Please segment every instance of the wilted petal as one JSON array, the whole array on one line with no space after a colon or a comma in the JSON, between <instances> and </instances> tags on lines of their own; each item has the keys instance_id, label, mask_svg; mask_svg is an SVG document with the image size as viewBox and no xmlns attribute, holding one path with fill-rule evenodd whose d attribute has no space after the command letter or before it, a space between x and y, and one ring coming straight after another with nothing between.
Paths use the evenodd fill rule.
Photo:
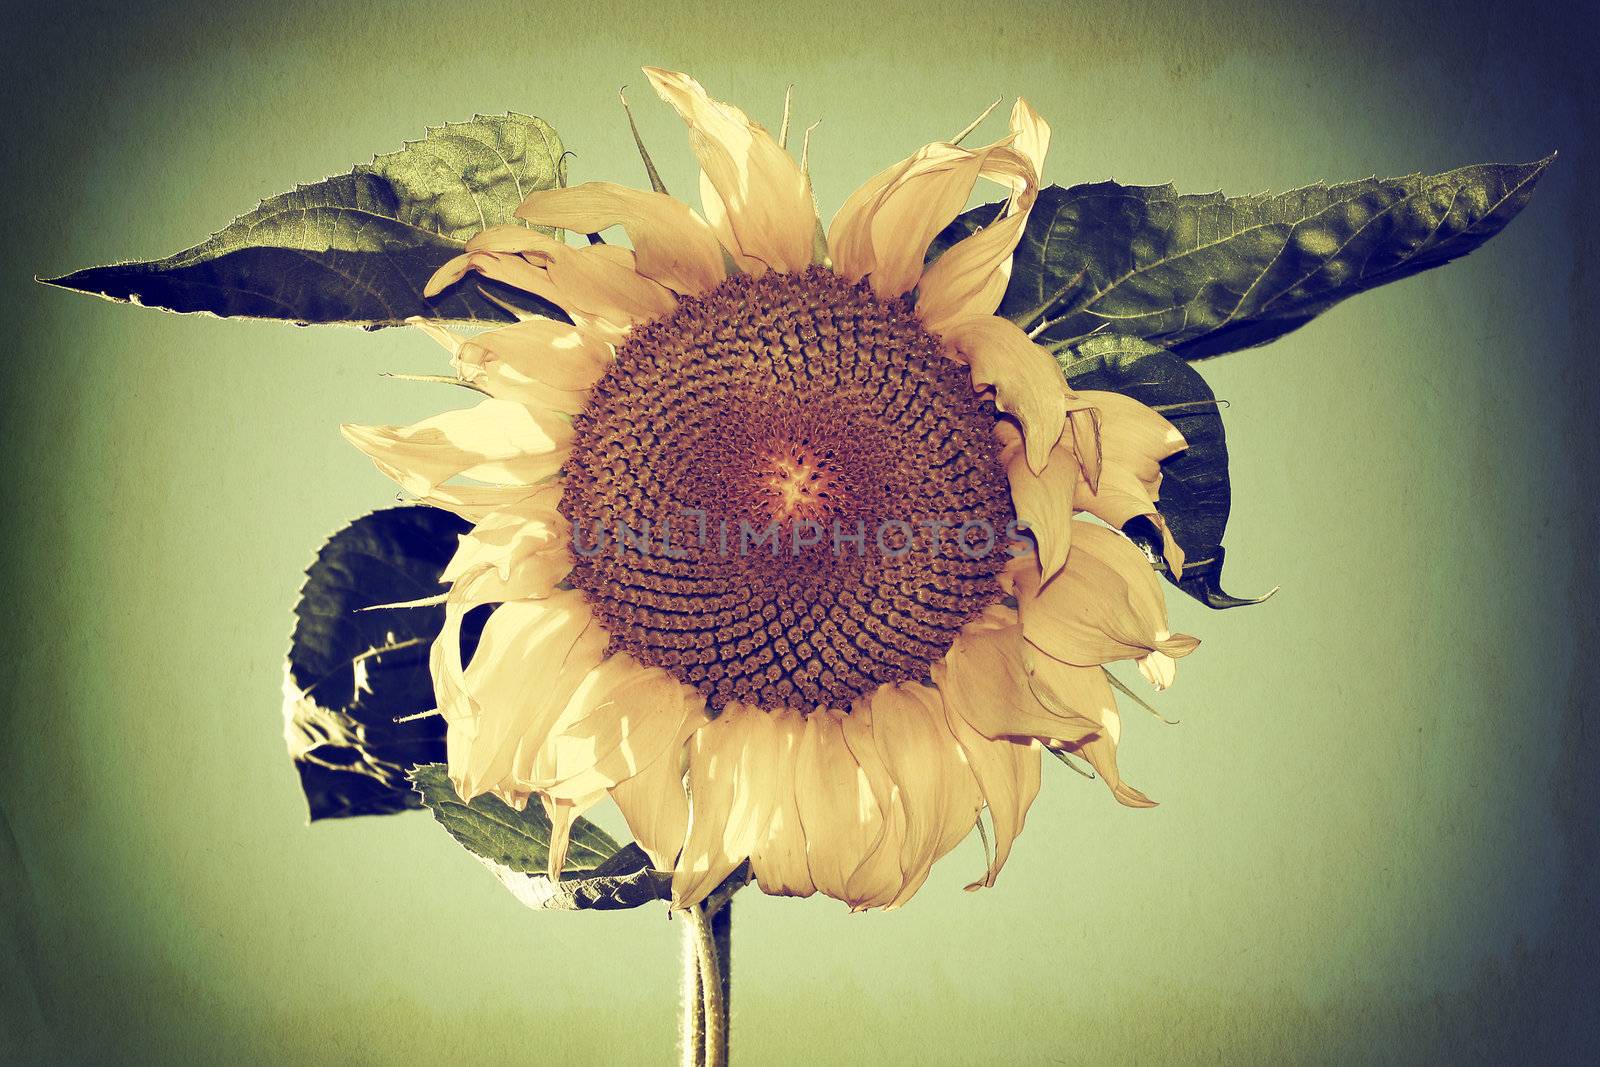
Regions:
<instances>
[{"instance_id":1,"label":"wilted petal","mask_svg":"<svg viewBox=\"0 0 1600 1067\"><path fill-rule=\"evenodd\" d=\"M630 830L657 870L672 871L683 847L689 821L689 806L685 783L688 759L687 745L693 734L710 721L702 709L691 711L680 726L676 741L634 776L619 782L610 791Z\"/></svg>"},{"instance_id":2,"label":"wilted petal","mask_svg":"<svg viewBox=\"0 0 1600 1067\"><path fill-rule=\"evenodd\" d=\"M1073 508L1090 513L1119 529L1135 516L1147 516L1163 536L1163 555L1175 575L1181 573L1184 556L1156 507L1162 475L1160 461L1188 447L1181 433L1163 416L1138 401L1117 393L1087 390L1076 394L1080 402L1093 405L1099 414L1096 437L1102 465L1097 484L1079 483L1074 493Z\"/></svg>"},{"instance_id":3,"label":"wilted petal","mask_svg":"<svg viewBox=\"0 0 1600 1067\"><path fill-rule=\"evenodd\" d=\"M1007 471L1013 504L1019 527L1030 532L1038 547L1040 563L1046 579L1057 573L1065 563L1070 547L1073 524L1071 502L1079 474L1075 458L1069 451L1058 446L1052 453L1042 473L1036 475L1026 462L1021 433L1006 420L996 422L996 434L1001 443L1000 459Z\"/></svg>"},{"instance_id":4,"label":"wilted petal","mask_svg":"<svg viewBox=\"0 0 1600 1067\"><path fill-rule=\"evenodd\" d=\"M955 640L945 657L931 666L932 680L942 695L946 708L990 740L1011 739L1075 740L1096 726L1093 722L1054 710L1040 703L1030 687L1024 659L1024 643L1020 624L997 629L964 630Z\"/></svg>"},{"instance_id":5,"label":"wilted petal","mask_svg":"<svg viewBox=\"0 0 1600 1067\"><path fill-rule=\"evenodd\" d=\"M763 892L773 895L808 897L816 892L807 861L805 832L800 823L795 781L795 765L806 722L798 712L786 708L771 713L777 736L776 760L770 771L773 777L776 800L767 834L753 849L750 856L752 869Z\"/></svg>"},{"instance_id":6,"label":"wilted petal","mask_svg":"<svg viewBox=\"0 0 1600 1067\"><path fill-rule=\"evenodd\" d=\"M448 725L447 745L450 776L464 800L509 784L526 791L529 784L514 782L511 775L518 749L528 736L542 737L548 724L583 679L600 661L608 637L594 623L580 594L571 590L546 599L504 603L490 616L473 659L464 672L460 701L446 699L446 693L435 692Z\"/></svg>"},{"instance_id":7,"label":"wilted petal","mask_svg":"<svg viewBox=\"0 0 1600 1067\"><path fill-rule=\"evenodd\" d=\"M810 265L817 221L810 185L795 162L768 133L736 107L712 99L698 81L685 74L647 66L645 73L659 96L676 110L691 130L691 145L701 167L718 195L741 253L756 259L775 271L800 271Z\"/></svg>"},{"instance_id":8,"label":"wilted petal","mask_svg":"<svg viewBox=\"0 0 1600 1067\"><path fill-rule=\"evenodd\" d=\"M877 842L882 829L881 815L869 783L845 739L841 713L819 709L806 717L795 768L795 791L800 821L806 836L808 866L813 883L819 891L852 905L859 903L850 897L849 882Z\"/></svg>"},{"instance_id":9,"label":"wilted petal","mask_svg":"<svg viewBox=\"0 0 1600 1067\"><path fill-rule=\"evenodd\" d=\"M1116 751L1120 740L1121 722L1111 685L1102 667L1081 667L1060 663L1037 649L1030 649L1029 660L1030 678L1042 701L1099 722L1098 728L1077 742L1054 746L1081 756L1087 760L1121 804L1138 808L1154 807L1156 802L1122 780L1116 761Z\"/></svg>"},{"instance_id":10,"label":"wilted petal","mask_svg":"<svg viewBox=\"0 0 1600 1067\"><path fill-rule=\"evenodd\" d=\"M567 228L582 232L597 232L618 224L626 230L637 258L638 273L680 294L697 295L717 285L725 276L721 245L710 227L686 205L666 195L603 182L592 182L573 187L538 191L526 197L516 214L535 224Z\"/></svg>"},{"instance_id":11,"label":"wilted petal","mask_svg":"<svg viewBox=\"0 0 1600 1067\"><path fill-rule=\"evenodd\" d=\"M933 864L971 832L983 802L971 769L946 721L937 689L918 685L881 686L871 697L873 729L880 755L897 788L905 822L900 852L903 887L889 907L904 905L925 881Z\"/></svg>"},{"instance_id":12,"label":"wilted petal","mask_svg":"<svg viewBox=\"0 0 1600 1067\"><path fill-rule=\"evenodd\" d=\"M1031 341L1014 322L992 316L967 320L953 326L943 335L957 357L969 365L974 388L994 387L999 409L1016 417L1022 428L1028 465L1034 474L1042 473L1066 423L1067 395L1060 367L1049 353Z\"/></svg>"},{"instance_id":13,"label":"wilted petal","mask_svg":"<svg viewBox=\"0 0 1600 1067\"><path fill-rule=\"evenodd\" d=\"M875 293L884 300L900 296L917 286L930 242L963 210L989 154L999 145L973 151L940 142L927 145L907 159L874 177L846 201L835 218L830 233L830 254L836 271L853 282L867 276Z\"/></svg>"},{"instance_id":14,"label":"wilted petal","mask_svg":"<svg viewBox=\"0 0 1600 1067\"><path fill-rule=\"evenodd\" d=\"M844 736L851 754L862 770L879 813L877 838L847 882L846 893L853 910L886 907L899 897L906 883L900 861L906 833L906 815L899 786L881 755L877 741L870 699L857 700L850 713L840 718Z\"/></svg>"},{"instance_id":15,"label":"wilted petal","mask_svg":"<svg viewBox=\"0 0 1600 1067\"><path fill-rule=\"evenodd\" d=\"M581 683L533 751L531 772L524 777L533 787L558 799L572 799L607 789L636 775L676 743L685 719L704 706L699 695L661 669L645 667L624 652L607 656Z\"/></svg>"},{"instance_id":16,"label":"wilted petal","mask_svg":"<svg viewBox=\"0 0 1600 1067\"><path fill-rule=\"evenodd\" d=\"M690 822L685 845L674 876L672 907L685 908L701 901L744 861L769 830L772 813L777 807L777 779L771 772L779 747L778 730L765 711L731 702L716 718L696 732L689 745Z\"/></svg>"},{"instance_id":17,"label":"wilted petal","mask_svg":"<svg viewBox=\"0 0 1600 1067\"><path fill-rule=\"evenodd\" d=\"M967 886L969 890L992 885L1008 857L1013 843L1023 828L1027 812L1040 787L1042 749L1036 743L986 739L946 698L944 705L947 725L963 751L988 809L995 834L994 853L984 878Z\"/></svg>"},{"instance_id":18,"label":"wilted petal","mask_svg":"<svg viewBox=\"0 0 1600 1067\"><path fill-rule=\"evenodd\" d=\"M948 249L924 274L918 289L917 313L928 328L940 334L955 323L973 317L993 315L1010 281L1012 256L1037 197L1044 155L1049 143L1049 128L1033 109L1020 99L1012 114L1012 131L1017 135L1013 147L992 153L982 174L1013 189L1002 217Z\"/></svg>"},{"instance_id":19,"label":"wilted petal","mask_svg":"<svg viewBox=\"0 0 1600 1067\"><path fill-rule=\"evenodd\" d=\"M1195 638L1169 633L1164 602L1158 579L1142 553L1124 537L1095 523L1076 522L1067 564L1050 582L1041 584L1039 572L1024 570L1017 575L1016 590L1024 633L1028 640L1056 659L1079 666L1093 666L1121 659L1137 659L1157 650L1175 658L1188 654L1199 644Z\"/></svg>"},{"instance_id":20,"label":"wilted petal","mask_svg":"<svg viewBox=\"0 0 1600 1067\"><path fill-rule=\"evenodd\" d=\"M522 404L489 398L473 408L443 413L407 427L343 425L344 436L372 459L379 470L415 496L427 496L435 487L456 476L500 484L532 484L556 472L564 461L573 435L570 424L557 416L534 412Z\"/></svg>"}]
</instances>

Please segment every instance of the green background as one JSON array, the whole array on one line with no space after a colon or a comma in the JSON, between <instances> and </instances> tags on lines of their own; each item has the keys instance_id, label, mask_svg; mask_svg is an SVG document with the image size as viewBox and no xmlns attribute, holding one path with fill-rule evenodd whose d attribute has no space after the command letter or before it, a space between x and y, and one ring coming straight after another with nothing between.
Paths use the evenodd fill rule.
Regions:
<instances>
[{"instance_id":1,"label":"green background","mask_svg":"<svg viewBox=\"0 0 1600 1067\"><path fill-rule=\"evenodd\" d=\"M1595 608L1595 92L1592 11L1397 3L1279 5L791 2L776 5L274 4L244 15L223 4L73 6L7 12L3 392L4 717L0 724L0 1060L306 1062L669 1062L674 1028L677 932L658 908L601 916L525 912L424 814L307 825L280 736L279 671L300 571L325 533L394 493L336 432L340 421L407 422L460 399L431 386L380 381L381 370L437 371L440 352L421 335L174 317L35 286L31 277L186 247L262 197L395 148L431 123L513 108L548 118L575 152L571 176L644 183L614 91L629 82L640 124L672 190L694 189L683 128L645 89L639 64L677 66L773 125L792 80L825 213L864 178L927 140L949 136L998 94L1026 94L1055 127L1047 180L1153 182L1236 193L1562 153L1522 218L1470 259L1356 299L1281 342L1203 365L1227 409L1236 503L1227 543L1234 591L1283 590L1266 607L1216 614L1174 597L1175 626L1205 640L1161 705L1180 726L1129 713L1124 769L1163 806L1135 812L1056 765L996 889L962 893L982 864L976 839L960 848L901 913L852 916L836 903L740 896L735 942L735 1045L743 1062L1113 1062L1564 1058L1595 1037Z\"/></svg>"}]
</instances>

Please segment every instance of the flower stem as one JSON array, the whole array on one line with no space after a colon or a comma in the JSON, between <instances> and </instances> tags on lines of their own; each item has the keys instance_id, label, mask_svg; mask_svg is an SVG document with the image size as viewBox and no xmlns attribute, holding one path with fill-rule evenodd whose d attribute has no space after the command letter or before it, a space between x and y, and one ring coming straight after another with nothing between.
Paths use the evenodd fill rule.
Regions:
<instances>
[{"instance_id":1,"label":"flower stem","mask_svg":"<svg viewBox=\"0 0 1600 1067\"><path fill-rule=\"evenodd\" d=\"M729 1051L729 1011L731 987L731 898L695 906L684 911L681 1037L683 1067L727 1067Z\"/></svg>"}]
</instances>

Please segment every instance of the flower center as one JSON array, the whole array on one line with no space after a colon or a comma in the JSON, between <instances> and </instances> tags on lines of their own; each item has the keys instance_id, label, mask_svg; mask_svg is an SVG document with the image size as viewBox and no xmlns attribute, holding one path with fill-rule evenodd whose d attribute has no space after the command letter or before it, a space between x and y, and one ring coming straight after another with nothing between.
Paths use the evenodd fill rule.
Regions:
<instances>
[{"instance_id":1,"label":"flower center","mask_svg":"<svg viewBox=\"0 0 1600 1067\"><path fill-rule=\"evenodd\" d=\"M771 473L764 482L771 495L771 519L778 520L801 518L814 519L826 513L829 490L838 480L837 472L804 446L778 445L764 460Z\"/></svg>"},{"instance_id":2,"label":"flower center","mask_svg":"<svg viewBox=\"0 0 1600 1067\"><path fill-rule=\"evenodd\" d=\"M698 298L683 298L673 314L632 330L575 425L560 511L574 524L572 585L581 590L616 651L668 672L703 693L714 712L736 700L762 709L840 707L886 683L923 680L965 624L1001 597L998 582L1014 515L993 435L994 407L976 397L964 368L949 359L902 301L884 302L821 267L798 273L735 276Z\"/></svg>"}]
</instances>

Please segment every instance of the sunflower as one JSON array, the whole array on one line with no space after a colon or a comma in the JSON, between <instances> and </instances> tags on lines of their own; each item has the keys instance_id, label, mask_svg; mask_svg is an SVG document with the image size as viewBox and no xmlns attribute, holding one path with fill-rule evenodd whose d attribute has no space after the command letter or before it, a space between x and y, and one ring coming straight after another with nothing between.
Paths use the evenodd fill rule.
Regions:
<instances>
[{"instance_id":1,"label":"sunflower","mask_svg":"<svg viewBox=\"0 0 1600 1067\"><path fill-rule=\"evenodd\" d=\"M464 799L490 793L519 808L536 795L554 827L549 876L560 876L573 819L609 795L655 866L672 874L673 907L692 907L744 863L768 894L833 896L856 909L901 906L987 810L993 833L986 871L969 888L994 884L1038 791L1044 747L1078 753L1128 806L1152 803L1117 773L1118 712L1104 664L1129 658L1160 688L1197 641L1170 632L1153 562L1117 529L1138 515L1154 522L1174 573L1183 559L1155 507L1162 459L1186 444L1164 417L1120 394L1071 390L1052 356L996 311L1040 181L1050 127L1021 99L1006 137L979 149L936 141L873 177L842 204L824 238L806 170L765 129L682 73L647 68L650 85L686 122L700 171L701 213L663 194L598 182L531 194L517 213L533 226L592 233L620 226L631 243L576 246L522 225L487 228L429 281L430 296L475 272L558 305L571 322L536 316L468 338L423 324L450 352L457 377L487 399L407 427L344 427L346 436L413 497L472 521L446 571L445 623L430 660L452 782ZM931 242L964 207L980 178L1010 193L994 220L926 265ZM471 659L462 655L463 618L492 605Z\"/></svg>"}]
</instances>

